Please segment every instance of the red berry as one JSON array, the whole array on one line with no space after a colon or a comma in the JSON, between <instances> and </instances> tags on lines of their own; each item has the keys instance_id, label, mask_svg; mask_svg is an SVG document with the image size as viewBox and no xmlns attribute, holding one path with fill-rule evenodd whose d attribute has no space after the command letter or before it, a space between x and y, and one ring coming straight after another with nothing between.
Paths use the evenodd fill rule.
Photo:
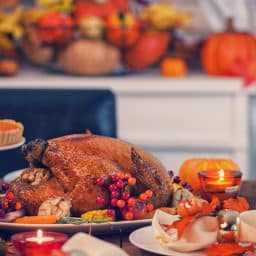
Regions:
<instances>
[{"instance_id":1,"label":"red berry","mask_svg":"<svg viewBox=\"0 0 256 256\"><path fill-rule=\"evenodd\" d=\"M148 198L147 194L145 193L141 193L139 197L142 201L146 201Z\"/></svg>"},{"instance_id":2,"label":"red berry","mask_svg":"<svg viewBox=\"0 0 256 256\"><path fill-rule=\"evenodd\" d=\"M111 200L111 206L116 207L117 205L117 203L118 199L114 198L112 199Z\"/></svg>"},{"instance_id":3,"label":"red berry","mask_svg":"<svg viewBox=\"0 0 256 256\"><path fill-rule=\"evenodd\" d=\"M22 206L20 202L15 202L14 207L15 210L18 210L22 208Z\"/></svg>"},{"instance_id":4,"label":"red berry","mask_svg":"<svg viewBox=\"0 0 256 256\"><path fill-rule=\"evenodd\" d=\"M8 201L4 201L3 203L3 207L4 209L8 209L9 205Z\"/></svg>"},{"instance_id":5,"label":"red berry","mask_svg":"<svg viewBox=\"0 0 256 256\"><path fill-rule=\"evenodd\" d=\"M154 209L154 205L152 203L148 203L146 206L148 212L155 210Z\"/></svg>"},{"instance_id":6,"label":"red berry","mask_svg":"<svg viewBox=\"0 0 256 256\"><path fill-rule=\"evenodd\" d=\"M117 190L117 186L114 184L110 184L109 186L109 190L112 192Z\"/></svg>"},{"instance_id":7,"label":"red berry","mask_svg":"<svg viewBox=\"0 0 256 256\"><path fill-rule=\"evenodd\" d=\"M116 183L116 187L119 189L122 189L124 186L124 184L122 180L118 180Z\"/></svg>"},{"instance_id":8,"label":"red berry","mask_svg":"<svg viewBox=\"0 0 256 256\"><path fill-rule=\"evenodd\" d=\"M131 198L128 199L128 206L133 207L135 205L136 201L136 199L131 197Z\"/></svg>"},{"instance_id":9,"label":"red berry","mask_svg":"<svg viewBox=\"0 0 256 256\"><path fill-rule=\"evenodd\" d=\"M118 178L117 174L112 174L111 176L110 174L110 179L112 183L113 183L117 182Z\"/></svg>"},{"instance_id":10,"label":"red berry","mask_svg":"<svg viewBox=\"0 0 256 256\"><path fill-rule=\"evenodd\" d=\"M120 199L120 200L117 201L117 205L119 208L123 208L125 205L125 201Z\"/></svg>"},{"instance_id":11,"label":"red berry","mask_svg":"<svg viewBox=\"0 0 256 256\"><path fill-rule=\"evenodd\" d=\"M10 188L10 185L8 183L4 182L2 184L2 188L5 192L6 191Z\"/></svg>"},{"instance_id":12,"label":"red berry","mask_svg":"<svg viewBox=\"0 0 256 256\"><path fill-rule=\"evenodd\" d=\"M124 215L124 219L127 220L133 220L134 217L133 212L129 211L127 211Z\"/></svg>"},{"instance_id":13,"label":"red berry","mask_svg":"<svg viewBox=\"0 0 256 256\"><path fill-rule=\"evenodd\" d=\"M128 184L131 186L135 186L136 182L136 178L131 177L131 178L128 179Z\"/></svg>"},{"instance_id":14,"label":"red berry","mask_svg":"<svg viewBox=\"0 0 256 256\"><path fill-rule=\"evenodd\" d=\"M10 191L5 194L6 199L11 200L15 199L14 198L14 193Z\"/></svg>"},{"instance_id":15,"label":"red berry","mask_svg":"<svg viewBox=\"0 0 256 256\"><path fill-rule=\"evenodd\" d=\"M120 173L119 171L117 175L120 180L123 180L125 176L125 174L124 173L120 171Z\"/></svg>"},{"instance_id":16,"label":"red berry","mask_svg":"<svg viewBox=\"0 0 256 256\"><path fill-rule=\"evenodd\" d=\"M145 194L146 194L148 198L150 198L154 195L153 194L152 190L146 190Z\"/></svg>"},{"instance_id":17,"label":"red berry","mask_svg":"<svg viewBox=\"0 0 256 256\"><path fill-rule=\"evenodd\" d=\"M104 179L100 178L97 178L96 183L98 186L102 187L104 184Z\"/></svg>"},{"instance_id":18,"label":"red berry","mask_svg":"<svg viewBox=\"0 0 256 256\"><path fill-rule=\"evenodd\" d=\"M111 194L111 198L119 198L119 193L116 191L112 191Z\"/></svg>"},{"instance_id":19,"label":"red berry","mask_svg":"<svg viewBox=\"0 0 256 256\"><path fill-rule=\"evenodd\" d=\"M108 209L107 212L107 216L112 217L116 216L115 215L115 211L112 209Z\"/></svg>"},{"instance_id":20,"label":"red berry","mask_svg":"<svg viewBox=\"0 0 256 256\"><path fill-rule=\"evenodd\" d=\"M105 201L103 197L98 196L96 200L97 203L100 204L104 204Z\"/></svg>"},{"instance_id":21,"label":"red berry","mask_svg":"<svg viewBox=\"0 0 256 256\"><path fill-rule=\"evenodd\" d=\"M130 198L130 196L129 192L123 192L121 196L122 199L126 201Z\"/></svg>"},{"instance_id":22,"label":"red berry","mask_svg":"<svg viewBox=\"0 0 256 256\"><path fill-rule=\"evenodd\" d=\"M131 174L129 173L125 173L124 178L125 180L129 180L127 179L131 178Z\"/></svg>"}]
</instances>

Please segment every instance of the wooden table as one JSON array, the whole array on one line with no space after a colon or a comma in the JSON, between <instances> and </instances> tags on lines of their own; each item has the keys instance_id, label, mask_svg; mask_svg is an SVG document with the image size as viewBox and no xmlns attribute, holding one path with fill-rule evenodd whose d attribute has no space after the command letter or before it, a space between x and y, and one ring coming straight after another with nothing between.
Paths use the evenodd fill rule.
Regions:
<instances>
[{"instance_id":1,"label":"wooden table","mask_svg":"<svg viewBox=\"0 0 256 256\"><path fill-rule=\"evenodd\" d=\"M243 181L241 189L240 195L246 197L249 203L250 203L251 209L256 209L256 180L254 181ZM122 247L129 255L134 256L154 256L158 255L141 250L133 245L129 242L129 233L122 235L122 240L121 238L122 243ZM120 244L120 236L115 235L111 236L107 235L109 236L100 237L102 238L106 241L110 242L119 246ZM0 230L0 234L2 234L5 232L2 230Z\"/></svg>"}]
</instances>

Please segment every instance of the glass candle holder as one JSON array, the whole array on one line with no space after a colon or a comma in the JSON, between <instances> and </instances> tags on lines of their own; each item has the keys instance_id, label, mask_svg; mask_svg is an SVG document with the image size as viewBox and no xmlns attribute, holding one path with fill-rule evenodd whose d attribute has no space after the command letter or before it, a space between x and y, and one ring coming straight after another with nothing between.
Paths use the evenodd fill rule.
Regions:
<instances>
[{"instance_id":1,"label":"glass candle holder","mask_svg":"<svg viewBox=\"0 0 256 256\"><path fill-rule=\"evenodd\" d=\"M11 240L14 246L21 256L43 256L48 255L51 251L57 249L55 250L61 249L62 245L66 242L68 238L65 234L53 232L42 232L42 230L38 230L37 232L26 232L14 234L11 238Z\"/></svg>"},{"instance_id":2,"label":"glass candle holder","mask_svg":"<svg viewBox=\"0 0 256 256\"><path fill-rule=\"evenodd\" d=\"M235 198L237 197L239 192L242 174L240 171L234 170L224 170L220 169L222 170L210 170L200 171L198 175L199 175L199 177L201 188L202 195L205 199L209 201L212 200L213 196L217 196L220 200L225 200L231 198Z\"/></svg>"}]
</instances>

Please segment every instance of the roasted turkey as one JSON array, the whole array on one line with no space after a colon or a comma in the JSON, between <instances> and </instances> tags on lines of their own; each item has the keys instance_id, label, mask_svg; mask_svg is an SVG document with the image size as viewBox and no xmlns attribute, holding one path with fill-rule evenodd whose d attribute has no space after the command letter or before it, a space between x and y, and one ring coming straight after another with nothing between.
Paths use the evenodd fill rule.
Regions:
<instances>
[{"instance_id":1,"label":"roasted turkey","mask_svg":"<svg viewBox=\"0 0 256 256\"><path fill-rule=\"evenodd\" d=\"M137 147L119 139L89 134L77 134L57 138L46 141L39 139L30 142L22 147L22 151L26 159L30 165L18 178L11 183L11 189L15 194L17 199L21 201L30 215L37 215L40 206L51 198L61 197L71 201L71 215L78 216L87 211L105 208L110 204L109 191L105 188L97 186L95 182L97 178L107 179L110 175L121 171L131 173L137 180L135 190L137 194L150 188L153 192L152 201L156 207L164 206L168 205L171 199L171 193L168 187L169 179L168 174L164 166L151 154ZM105 200L105 205L99 205L96 201L97 196L102 196Z\"/></svg>"}]
</instances>

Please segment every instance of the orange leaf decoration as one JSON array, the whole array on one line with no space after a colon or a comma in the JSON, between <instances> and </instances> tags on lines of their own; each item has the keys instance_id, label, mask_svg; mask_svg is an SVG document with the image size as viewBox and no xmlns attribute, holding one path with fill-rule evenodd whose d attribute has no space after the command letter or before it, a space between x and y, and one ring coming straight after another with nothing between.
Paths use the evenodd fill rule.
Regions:
<instances>
[{"instance_id":1,"label":"orange leaf decoration","mask_svg":"<svg viewBox=\"0 0 256 256\"><path fill-rule=\"evenodd\" d=\"M253 244L246 246L241 246L235 243L222 243L218 244L214 244L207 248L206 251L207 256L233 256L242 255L246 252L249 251L253 252L254 251L254 247Z\"/></svg>"},{"instance_id":2,"label":"orange leaf decoration","mask_svg":"<svg viewBox=\"0 0 256 256\"><path fill-rule=\"evenodd\" d=\"M247 211L249 208L249 204L247 200L243 197L239 197L237 198L232 198L228 199L223 202L223 208L226 209L234 210L240 212Z\"/></svg>"},{"instance_id":3,"label":"orange leaf decoration","mask_svg":"<svg viewBox=\"0 0 256 256\"><path fill-rule=\"evenodd\" d=\"M220 205L220 201L217 197L213 197L212 201L209 203L205 201L204 203L203 201L203 205L202 210L199 214L198 217L205 216L206 216L215 211L216 207L218 207Z\"/></svg>"}]
</instances>

